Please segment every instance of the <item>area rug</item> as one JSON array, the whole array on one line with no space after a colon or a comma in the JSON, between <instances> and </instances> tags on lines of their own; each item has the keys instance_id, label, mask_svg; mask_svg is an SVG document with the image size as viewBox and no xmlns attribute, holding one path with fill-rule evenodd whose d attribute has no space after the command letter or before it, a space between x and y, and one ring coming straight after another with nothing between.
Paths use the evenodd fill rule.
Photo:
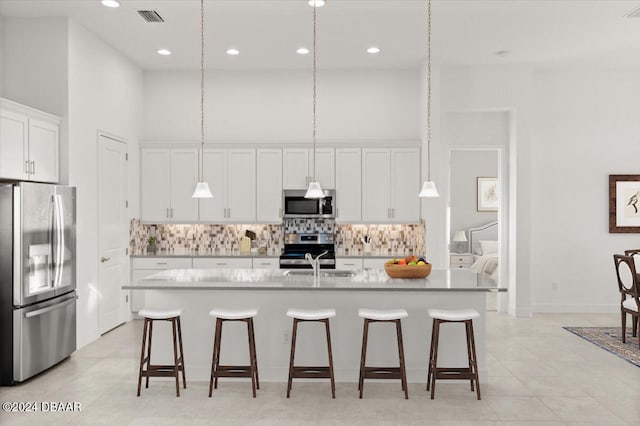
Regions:
<instances>
[{"instance_id":1,"label":"area rug","mask_svg":"<svg viewBox=\"0 0 640 426\"><path fill-rule=\"evenodd\" d=\"M629 327L626 332L626 343L622 343L621 334L621 327L562 327L570 332L610 352L636 366L640 367L640 349L638 345L638 337L632 337L632 331Z\"/></svg>"}]
</instances>

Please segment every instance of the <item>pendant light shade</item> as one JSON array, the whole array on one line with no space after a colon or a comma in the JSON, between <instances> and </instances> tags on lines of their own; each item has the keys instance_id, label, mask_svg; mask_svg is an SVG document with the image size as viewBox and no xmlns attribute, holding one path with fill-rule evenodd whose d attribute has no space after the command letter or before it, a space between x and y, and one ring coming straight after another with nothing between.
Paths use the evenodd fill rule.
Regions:
<instances>
[{"instance_id":1,"label":"pendant light shade","mask_svg":"<svg viewBox=\"0 0 640 426\"><path fill-rule=\"evenodd\" d=\"M419 194L419 197L424 197L422 198L431 197L439 197L439 194L436 187L434 182L432 181L425 181Z\"/></svg>"},{"instance_id":2,"label":"pendant light shade","mask_svg":"<svg viewBox=\"0 0 640 426\"><path fill-rule=\"evenodd\" d=\"M428 0L427 7L428 23L427 56L427 138L427 168L427 179L424 183L418 197L424 198L429 197L440 197L434 182L431 179L431 99L431 51L431 34L432 30L431 13L431 0Z\"/></svg>"},{"instance_id":3,"label":"pendant light shade","mask_svg":"<svg viewBox=\"0 0 640 426\"><path fill-rule=\"evenodd\" d=\"M209 186L208 182L204 181L198 181L197 184L192 196L192 198L213 198L213 195L209 187Z\"/></svg>"},{"instance_id":4,"label":"pendant light shade","mask_svg":"<svg viewBox=\"0 0 640 426\"><path fill-rule=\"evenodd\" d=\"M316 44L316 40L317 16L316 7L322 6L325 3L316 1L314 5L310 0L309 5L316 6L313 10L313 131L312 135L313 147L313 177L310 182L307 190L303 198L314 199L320 199L325 197L324 191L322 189L320 184L316 179L316 144L317 122L316 112L317 94L317 67Z\"/></svg>"},{"instance_id":5,"label":"pendant light shade","mask_svg":"<svg viewBox=\"0 0 640 426\"><path fill-rule=\"evenodd\" d=\"M200 103L201 123L200 127L201 133L201 143L199 179L191 198L214 198L208 183L204 179L204 141L205 137L204 130L204 53L204 0L201 0L201 26L200 30L201 40L201 68L200 66L201 82Z\"/></svg>"},{"instance_id":6,"label":"pendant light shade","mask_svg":"<svg viewBox=\"0 0 640 426\"><path fill-rule=\"evenodd\" d=\"M304 198L316 199L323 198L325 197L324 191L322 189L320 183L316 181L311 181L313 182L310 182L309 186L304 196Z\"/></svg>"}]
</instances>

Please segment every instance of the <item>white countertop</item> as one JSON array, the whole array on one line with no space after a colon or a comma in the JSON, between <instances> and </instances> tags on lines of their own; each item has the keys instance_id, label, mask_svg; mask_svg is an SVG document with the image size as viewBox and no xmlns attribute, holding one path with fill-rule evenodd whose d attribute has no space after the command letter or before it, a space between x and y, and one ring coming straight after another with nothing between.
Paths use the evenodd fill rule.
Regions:
<instances>
[{"instance_id":1,"label":"white countertop","mask_svg":"<svg viewBox=\"0 0 640 426\"><path fill-rule=\"evenodd\" d=\"M286 270L276 269L170 269L151 275L137 282L122 286L123 289L138 290L289 290L330 291L448 291L476 292L506 291L506 289L482 286L478 286L478 275L468 270L433 270L429 277L422 279L390 279L382 269L371 269L355 271L353 276L346 277L338 276L321 276L317 284L314 284L313 276L287 275Z\"/></svg>"}]
</instances>

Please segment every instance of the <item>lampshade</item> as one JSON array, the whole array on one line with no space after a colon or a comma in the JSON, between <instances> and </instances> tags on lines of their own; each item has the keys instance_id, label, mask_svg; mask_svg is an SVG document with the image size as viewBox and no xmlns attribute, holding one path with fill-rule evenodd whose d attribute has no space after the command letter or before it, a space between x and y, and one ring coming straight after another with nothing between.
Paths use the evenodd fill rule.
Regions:
<instances>
[{"instance_id":1,"label":"lampshade","mask_svg":"<svg viewBox=\"0 0 640 426\"><path fill-rule=\"evenodd\" d=\"M439 194L433 181L425 181L419 194L419 197L439 197Z\"/></svg>"},{"instance_id":2,"label":"lampshade","mask_svg":"<svg viewBox=\"0 0 640 426\"><path fill-rule=\"evenodd\" d=\"M192 196L192 198L213 198L213 196L211 190L210 190L208 182L204 181L198 181L197 184Z\"/></svg>"},{"instance_id":3,"label":"lampshade","mask_svg":"<svg viewBox=\"0 0 640 426\"><path fill-rule=\"evenodd\" d=\"M467 241L466 234L464 230L459 230L455 232L453 239L454 242L465 242Z\"/></svg>"},{"instance_id":4,"label":"lampshade","mask_svg":"<svg viewBox=\"0 0 640 426\"><path fill-rule=\"evenodd\" d=\"M310 183L306 193L305 192L304 198L308 198L315 199L324 198L325 196L324 192L321 187L319 182L315 181L310 182Z\"/></svg>"}]
</instances>

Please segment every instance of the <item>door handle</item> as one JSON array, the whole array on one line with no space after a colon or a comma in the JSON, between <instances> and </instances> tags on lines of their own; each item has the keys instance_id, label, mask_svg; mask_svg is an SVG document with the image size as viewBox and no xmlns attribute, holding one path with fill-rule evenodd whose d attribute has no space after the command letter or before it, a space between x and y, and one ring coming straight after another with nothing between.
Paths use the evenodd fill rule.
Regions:
<instances>
[{"instance_id":1,"label":"door handle","mask_svg":"<svg viewBox=\"0 0 640 426\"><path fill-rule=\"evenodd\" d=\"M104 263L110 260L110 257L101 257L101 260L100 258L101 263Z\"/></svg>"},{"instance_id":2,"label":"door handle","mask_svg":"<svg viewBox=\"0 0 640 426\"><path fill-rule=\"evenodd\" d=\"M29 160L25 161L25 173L30 174L31 172L30 173L29 161L27 161Z\"/></svg>"},{"instance_id":3,"label":"door handle","mask_svg":"<svg viewBox=\"0 0 640 426\"><path fill-rule=\"evenodd\" d=\"M30 318L44 314L64 307L70 304L75 302L78 297L77 295L72 298L64 301L55 305L50 306L45 308L30 312L24 314L25 318Z\"/></svg>"},{"instance_id":4,"label":"door handle","mask_svg":"<svg viewBox=\"0 0 640 426\"><path fill-rule=\"evenodd\" d=\"M35 161L31 161L31 172L32 174L36 174L35 167Z\"/></svg>"}]
</instances>

